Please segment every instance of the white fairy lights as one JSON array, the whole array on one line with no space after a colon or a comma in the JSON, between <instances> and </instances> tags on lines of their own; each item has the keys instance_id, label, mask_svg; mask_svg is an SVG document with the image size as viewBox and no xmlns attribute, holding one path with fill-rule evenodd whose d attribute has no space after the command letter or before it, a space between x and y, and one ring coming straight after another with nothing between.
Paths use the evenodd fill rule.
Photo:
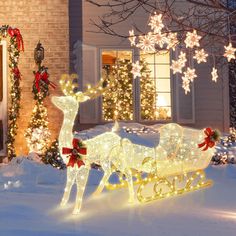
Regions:
<instances>
[{"instance_id":1,"label":"white fairy lights","mask_svg":"<svg viewBox=\"0 0 236 236\"><path fill-rule=\"evenodd\" d=\"M230 41L229 45L224 47L225 48L225 52L224 56L227 58L228 62L230 62L232 58L233 59L236 59L235 55L236 51L236 48L233 47L231 42Z\"/></svg>"},{"instance_id":2,"label":"white fairy lights","mask_svg":"<svg viewBox=\"0 0 236 236\"><path fill-rule=\"evenodd\" d=\"M218 76L218 72L216 68L214 66L211 73L212 79L212 81L217 82Z\"/></svg>"},{"instance_id":3,"label":"white fairy lights","mask_svg":"<svg viewBox=\"0 0 236 236\"><path fill-rule=\"evenodd\" d=\"M186 71L183 73L184 75L182 78L183 84L182 82L182 87L185 91L185 93L186 95L189 91L190 93L190 83L194 81L193 80L197 77L195 70L196 69L192 69L188 67Z\"/></svg>"},{"instance_id":4,"label":"white fairy lights","mask_svg":"<svg viewBox=\"0 0 236 236\"><path fill-rule=\"evenodd\" d=\"M136 77L140 77L141 75L141 71L142 67L139 63L139 61L135 61L137 62L132 64L132 68L131 72L133 75L134 80Z\"/></svg>"},{"instance_id":5,"label":"white fairy lights","mask_svg":"<svg viewBox=\"0 0 236 236\"><path fill-rule=\"evenodd\" d=\"M201 50L197 50L196 49L195 54L193 58L196 59L198 64L202 63L203 62L207 62L207 59L208 55L205 51L204 49L199 49Z\"/></svg>"},{"instance_id":6,"label":"white fairy lights","mask_svg":"<svg viewBox=\"0 0 236 236\"><path fill-rule=\"evenodd\" d=\"M151 29L148 33L139 37L139 43L135 44L136 37L133 30L128 31L130 35L129 39L131 43L131 46L136 46L147 52L155 52L155 50L166 49L175 51L176 48L180 43L178 39L178 34L173 32L169 32L169 29L164 25L163 20L163 15L155 12L150 18L148 24ZM187 32L184 41L184 46L186 51L190 50L190 56L191 54L191 50L195 50L195 53L193 57L197 62L198 64L207 62L208 53L203 49L195 49L200 46L200 41L202 38L202 36L198 34L197 30L194 29L192 32ZM182 73L187 61L186 53L182 51L178 60L172 60L171 68L174 74L178 73ZM229 45L224 47L225 49L224 57L226 57L229 62L233 59L236 59L236 48L233 47L230 41ZM190 92L190 81L188 75L184 74L182 87L185 89L185 93ZM217 82L218 75L214 65L211 75L213 81Z\"/></svg>"},{"instance_id":7,"label":"white fairy lights","mask_svg":"<svg viewBox=\"0 0 236 236\"><path fill-rule=\"evenodd\" d=\"M198 35L195 29L193 32L187 32L185 41L184 41L186 45L187 48L192 48L201 46L200 45L199 41L201 38L202 37Z\"/></svg>"},{"instance_id":8,"label":"white fairy lights","mask_svg":"<svg viewBox=\"0 0 236 236\"><path fill-rule=\"evenodd\" d=\"M135 46L136 44L135 40L136 42L136 36L134 34L134 30L130 30L129 33L129 40L131 44L131 46Z\"/></svg>"},{"instance_id":9,"label":"white fairy lights","mask_svg":"<svg viewBox=\"0 0 236 236\"><path fill-rule=\"evenodd\" d=\"M172 60L172 65L169 67L173 70L173 74L180 73L182 73L182 70L183 66L182 61L178 60L176 61Z\"/></svg>"},{"instance_id":10,"label":"white fairy lights","mask_svg":"<svg viewBox=\"0 0 236 236\"><path fill-rule=\"evenodd\" d=\"M148 24L154 32L154 33L158 33L161 32L161 31L164 27L164 25L162 21L162 14L157 14L155 11L154 16L153 14L150 18L149 24Z\"/></svg>"},{"instance_id":11,"label":"white fairy lights","mask_svg":"<svg viewBox=\"0 0 236 236\"><path fill-rule=\"evenodd\" d=\"M147 52L151 52L155 51L155 44L153 36L150 32L149 34L145 35L143 35L139 36L139 43L137 44L137 48L138 47L144 51Z\"/></svg>"}]
</instances>

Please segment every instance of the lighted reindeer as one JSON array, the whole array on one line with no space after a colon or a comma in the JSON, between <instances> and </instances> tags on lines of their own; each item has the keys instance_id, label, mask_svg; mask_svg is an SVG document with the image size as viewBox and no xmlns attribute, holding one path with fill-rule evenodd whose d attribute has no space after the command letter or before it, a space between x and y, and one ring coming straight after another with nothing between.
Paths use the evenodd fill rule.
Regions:
<instances>
[{"instance_id":1,"label":"lighted reindeer","mask_svg":"<svg viewBox=\"0 0 236 236\"><path fill-rule=\"evenodd\" d=\"M102 167L104 171L104 175L102 180L95 194L100 193L103 189L105 184L110 176L110 161L108 157L109 151L120 142L120 137L113 132L107 132L98 136L88 140L83 141L87 149L86 158L83 165L79 168L78 165L68 166L67 171L67 181L63 197L61 203L62 206L67 203L70 195L71 189L73 184L76 183L77 187L77 192L76 201L73 213L75 214L79 213L81 207L82 199L86 185L91 163L97 163ZM64 161L67 163L69 159L62 152L63 148L72 146L72 140L74 139L73 128L75 118L77 114L79 108L79 104L88 100L93 99L99 96L103 93L106 88L102 88L103 81L100 81L96 86L88 88L85 92L77 91L79 92L74 93L74 89L73 80L77 78L77 75L63 75L60 82L61 84L62 90L65 96L53 96L52 101L64 114L64 118L58 140L59 140L59 148L63 157Z\"/></svg>"}]
</instances>

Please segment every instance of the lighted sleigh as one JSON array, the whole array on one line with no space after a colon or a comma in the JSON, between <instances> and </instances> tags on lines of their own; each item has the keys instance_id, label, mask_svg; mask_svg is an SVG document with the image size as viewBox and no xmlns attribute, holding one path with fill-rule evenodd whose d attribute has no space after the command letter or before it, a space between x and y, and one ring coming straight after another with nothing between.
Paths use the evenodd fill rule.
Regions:
<instances>
[{"instance_id":1,"label":"lighted sleigh","mask_svg":"<svg viewBox=\"0 0 236 236\"><path fill-rule=\"evenodd\" d=\"M208 148L203 141L205 137L204 130L197 130L188 128L184 128L176 124L163 125L159 130L160 134L160 141L158 146L152 148L132 143L129 139L122 139L119 145L113 148L110 153L109 158L113 166L113 170L119 170L119 183L107 183L106 186L110 190L128 186L131 196L134 194L133 185L134 184L138 185L137 194L138 201L144 202L180 194L187 192L192 191L212 185L212 181L206 179L204 169L208 166L215 151L214 145ZM125 168L130 168L133 176L132 180L124 177ZM203 148L199 148L198 144L202 143Z\"/></svg>"}]
</instances>

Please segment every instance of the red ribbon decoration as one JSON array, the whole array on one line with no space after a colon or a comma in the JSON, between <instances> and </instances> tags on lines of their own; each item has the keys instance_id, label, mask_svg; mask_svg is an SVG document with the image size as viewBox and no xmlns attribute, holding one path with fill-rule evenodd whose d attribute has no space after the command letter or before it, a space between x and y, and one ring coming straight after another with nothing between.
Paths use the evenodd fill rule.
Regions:
<instances>
[{"instance_id":1,"label":"red ribbon decoration","mask_svg":"<svg viewBox=\"0 0 236 236\"><path fill-rule=\"evenodd\" d=\"M206 136L204 140L205 141L199 144L198 145L199 149L200 148L204 147L202 151L206 151L209 148L211 148L215 146L215 142L213 138L213 137L215 133L215 131L214 131L210 128L206 128L204 131L204 132Z\"/></svg>"},{"instance_id":2,"label":"red ribbon decoration","mask_svg":"<svg viewBox=\"0 0 236 236\"><path fill-rule=\"evenodd\" d=\"M12 37L16 37L18 49L20 52L21 50L24 51L24 44L22 36L19 29L18 28L14 28L14 29L10 27L8 29L8 34Z\"/></svg>"},{"instance_id":3,"label":"red ribbon decoration","mask_svg":"<svg viewBox=\"0 0 236 236\"><path fill-rule=\"evenodd\" d=\"M85 164L81 159L79 154L86 155L87 153L87 148L83 147L79 147L79 142L82 142L78 139L76 139L74 138L72 142L73 148L69 148L63 147L62 149L62 153L65 154L70 154L70 158L68 163L67 166L75 167L73 166L76 164L77 164L79 169L82 165L86 165Z\"/></svg>"},{"instance_id":4,"label":"red ribbon decoration","mask_svg":"<svg viewBox=\"0 0 236 236\"><path fill-rule=\"evenodd\" d=\"M40 91L40 82L41 80L45 82L45 83L49 85L53 88L55 89L56 87L56 85L48 79L49 77L48 73L45 71L41 72L41 74L39 71L35 73L35 85L39 93Z\"/></svg>"},{"instance_id":5,"label":"red ribbon decoration","mask_svg":"<svg viewBox=\"0 0 236 236\"><path fill-rule=\"evenodd\" d=\"M12 70L12 72L17 79L21 79L21 74L18 67L14 67Z\"/></svg>"}]
</instances>

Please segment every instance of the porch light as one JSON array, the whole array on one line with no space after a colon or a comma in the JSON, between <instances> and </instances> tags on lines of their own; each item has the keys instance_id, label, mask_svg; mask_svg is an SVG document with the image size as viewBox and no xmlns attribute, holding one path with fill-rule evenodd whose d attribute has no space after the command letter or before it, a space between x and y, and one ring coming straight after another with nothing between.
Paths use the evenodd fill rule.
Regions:
<instances>
[{"instance_id":1,"label":"porch light","mask_svg":"<svg viewBox=\"0 0 236 236\"><path fill-rule=\"evenodd\" d=\"M42 62L44 58L44 48L40 42L41 41L39 41L34 51L34 59L36 63L36 64L41 65Z\"/></svg>"}]
</instances>

